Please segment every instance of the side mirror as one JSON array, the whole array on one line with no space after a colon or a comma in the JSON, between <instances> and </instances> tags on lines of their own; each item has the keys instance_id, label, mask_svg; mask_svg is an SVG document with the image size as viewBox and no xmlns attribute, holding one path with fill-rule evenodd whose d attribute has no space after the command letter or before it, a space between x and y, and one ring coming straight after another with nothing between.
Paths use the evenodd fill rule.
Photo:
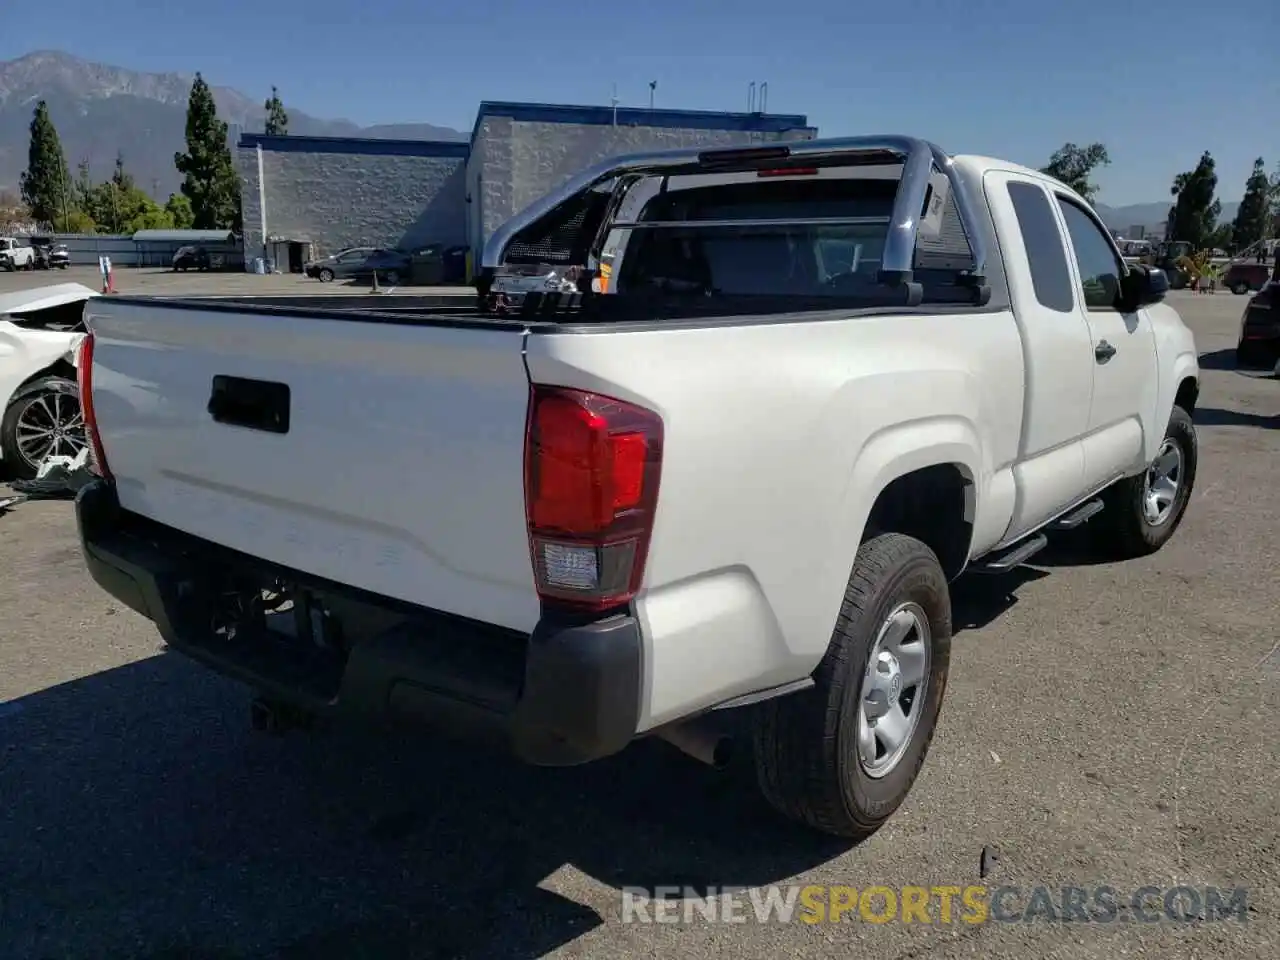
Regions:
<instances>
[{"instance_id":1,"label":"side mirror","mask_svg":"<svg viewBox=\"0 0 1280 960\"><path fill-rule=\"evenodd\" d=\"M1133 310L1163 301L1169 289L1169 280L1164 270L1152 266L1132 265L1122 280L1121 289L1121 301L1124 309Z\"/></svg>"}]
</instances>

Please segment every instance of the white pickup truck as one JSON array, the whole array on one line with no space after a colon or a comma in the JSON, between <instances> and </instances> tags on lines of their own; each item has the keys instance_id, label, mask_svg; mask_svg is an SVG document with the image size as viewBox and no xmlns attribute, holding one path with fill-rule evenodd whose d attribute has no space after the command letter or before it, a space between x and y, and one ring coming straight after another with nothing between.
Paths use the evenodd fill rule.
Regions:
<instances>
[{"instance_id":1,"label":"white pickup truck","mask_svg":"<svg viewBox=\"0 0 1280 960\"><path fill-rule=\"evenodd\" d=\"M412 719L466 732L496 731L529 763L570 765L606 756L654 734L713 764L727 759L718 710L745 707L762 792L782 813L826 832L859 838L877 830L910 791L936 727L951 655L950 581L967 571L1002 572L1030 558L1055 530L1090 522L1098 548L1120 559L1157 551L1178 527L1195 482L1198 366L1192 335L1164 300L1164 274L1125 265L1108 232L1082 198L1040 173L994 159L950 156L923 140L893 136L623 157L588 170L502 228L485 249L482 305L433 310L391 297L351 310L286 303L101 298L90 301L81 364L83 408L100 477L77 500L84 555L98 584L154 621L170 646L254 688L257 723L286 726L319 716ZM494 313L506 277L573 274L579 293L524 293Z\"/></svg>"},{"instance_id":2,"label":"white pickup truck","mask_svg":"<svg viewBox=\"0 0 1280 960\"><path fill-rule=\"evenodd\" d=\"M28 242L22 242L12 237L0 237L0 267L10 272L18 270L34 270L36 262L35 248Z\"/></svg>"}]
</instances>

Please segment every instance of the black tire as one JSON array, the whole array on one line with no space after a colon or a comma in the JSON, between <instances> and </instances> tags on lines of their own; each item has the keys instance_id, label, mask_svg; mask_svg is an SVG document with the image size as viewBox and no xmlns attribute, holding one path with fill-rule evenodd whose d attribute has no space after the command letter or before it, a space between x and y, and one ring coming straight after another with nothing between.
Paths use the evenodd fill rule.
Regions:
<instances>
[{"instance_id":1,"label":"black tire","mask_svg":"<svg viewBox=\"0 0 1280 960\"><path fill-rule=\"evenodd\" d=\"M1244 282L1238 282L1232 286L1231 289L1234 294L1239 295L1250 293L1250 288L1248 284Z\"/></svg>"},{"instance_id":2,"label":"black tire","mask_svg":"<svg viewBox=\"0 0 1280 960\"><path fill-rule=\"evenodd\" d=\"M19 448L17 441L17 427L22 414L33 400L42 395L54 393L71 396L78 407L79 400L78 387L75 381L56 375L49 375L37 379L19 389L14 395L0 420L0 451L3 455L4 470L14 479L30 479L35 478L39 465L30 463ZM71 454L71 449L63 449L56 452Z\"/></svg>"},{"instance_id":3,"label":"black tire","mask_svg":"<svg viewBox=\"0 0 1280 960\"><path fill-rule=\"evenodd\" d=\"M860 546L828 651L814 673L815 687L760 704L754 716L754 749L758 782L767 801L785 816L828 834L860 840L874 834L902 803L918 775L934 733L948 675L952 629L948 579L932 550L919 540L891 532L874 537ZM863 679L880 628L895 609L909 601L921 606L930 631L930 664L924 697L910 708L921 711L900 760L879 780L868 775L859 760L856 739Z\"/></svg>"},{"instance_id":4,"label":"black tire","mask_svg":"<svg viewBox=\"0 0 1280 960\"><path fill-rule=\"evenodd\" d=\"M334 271L328 268L323 268L317 272L318 279L323 283L333 282L335 276Z\"/></svg>"},{"instance_id":5,"label":"black tire","mask_svg":"<svg viewBox=\"0 0 1280 960\"><path fill-rule=\"evenodd\" d=\"M1096 544L1104 554L1117 559L1130 559L1154 554L1170 539L1180 524L1193 491L1198 461L1198 442L1192 417L1185 409L1174 406L1164 439L1180 448L1181 460L1177 489L1168 514L1157 523L1150 522L1144 512L1143 503L1145 483L1149 471L1121 480L1103 494L1105 509L1089 525Z\"/></svg>"},{"instance_id":6,"label":"black tire","mask_svg":"<svg viewBox=\"0 0 1280 960\"><path fill-rule=\"evenodd\" d=\"M400 275L398 270L388 270L384 275L386 283L392 286L397 286L400 282Z\"/></svg>"}]
</instances>

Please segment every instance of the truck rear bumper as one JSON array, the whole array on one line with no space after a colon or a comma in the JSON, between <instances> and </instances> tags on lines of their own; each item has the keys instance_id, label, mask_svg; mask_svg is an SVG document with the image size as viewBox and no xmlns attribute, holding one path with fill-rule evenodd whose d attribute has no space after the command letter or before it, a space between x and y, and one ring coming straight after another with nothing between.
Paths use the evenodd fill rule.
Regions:
<instances>
[{"instance_id":1,"label":"truck rear bumper","mask_svg":"<svg viewBox=\"0 0 1280 960\"><path fill-rule=\"evenodd\" d=\"M573 765L619 752L635 737L639 719L642 676L642 643L638 623L629 614L580 623L544 617L531 636L378 597L265 564L122 510L110 483L95 482L82 489L75 500L82 549L92 578L109 594L155 622L166 644L218 672L244 682L264 695L317 715L414 721L455 733L504 739L522 760L539 765ZM353 642L341 657L321 653L311 644L249 629L231 637L213 627L218 588L228 575L287 580L386 614L393 625Z\"/></svg>"}]
</instances>

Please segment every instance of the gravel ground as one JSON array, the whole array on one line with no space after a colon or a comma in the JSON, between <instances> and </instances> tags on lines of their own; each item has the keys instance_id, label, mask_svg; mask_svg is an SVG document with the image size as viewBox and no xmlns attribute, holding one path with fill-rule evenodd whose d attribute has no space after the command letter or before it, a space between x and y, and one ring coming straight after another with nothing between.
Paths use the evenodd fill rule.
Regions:
<instances>
[{"instance_id":1,"label":"gravel ground","mask_svg":"<svg viewBox=\"0 0 1280 960\"><path fill-rule=\"evenodd\" d=\"M1172 542L1153 559L1095 566L1063 547L1005 581L960 584L952 674L937 739L910 800L878 835L855 849L790 829L774 819L755 796L746 769L713 774L660 743L644 743L611 760L575 770L538 770L423 738L371 743L352 734L271 739L250 733L244 691L160 649L153 627L92 585L78 553L69 503L28 503L0 518L0 848L7 877L0 899L0 958L477 958L670 956L948 958L1277 957L1280 951L1280 662L1273 616L1280 583L1276 473L1280 443L1280 382L1233 370L1230 358L1243 297L1174 295L1204 353L1200 475L1186 521ZM986 885L1248 886L1248 922L1132 924L735 924L623 924L622 887L810 884L963 886Z\"/></svg>"}]
</instances>

